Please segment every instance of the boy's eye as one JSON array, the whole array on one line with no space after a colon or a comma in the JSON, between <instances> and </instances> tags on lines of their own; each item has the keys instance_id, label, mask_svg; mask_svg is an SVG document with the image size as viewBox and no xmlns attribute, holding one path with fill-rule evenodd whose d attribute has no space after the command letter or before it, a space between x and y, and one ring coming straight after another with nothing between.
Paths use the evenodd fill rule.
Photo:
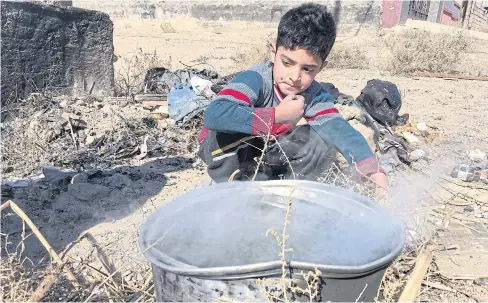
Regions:
<instances>
[{"instance_id":1,"label":"boy's eye","mask_svg":"<svg viewBox=\"0 0 488 303\"><path fill-rule=\"evenodd\" d=\"M313 72L313 69L311 68L304 68L303 70L306 72L311 73L309 72Z\"/></svg>"},{"instance_id":2,"label":"boy's eye","mask_svg":"<svg viewBox=\"0 0 488 303\"><path fill-rule=\"evenodd\" d=\"M283 65L288 66L290 65L290 62L286 60L282 60Z\"/></svg>"}]
</instances>

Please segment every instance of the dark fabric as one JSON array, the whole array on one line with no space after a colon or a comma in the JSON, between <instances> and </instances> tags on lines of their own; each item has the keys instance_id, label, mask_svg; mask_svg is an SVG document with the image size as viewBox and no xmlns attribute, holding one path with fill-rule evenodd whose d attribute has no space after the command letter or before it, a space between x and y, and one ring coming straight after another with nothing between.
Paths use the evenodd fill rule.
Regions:
<instances>
[{"instance_id":1,"label":"dark fabric","mask_svg":"<svg viewBox=\"0 0 488 303\"><path fill-rule=\"evenodd\" d=\"M390 82L376 79L368 81L366 86L365 86L356 100L357 103L361 106L376 120L382 124L392 126L397 125L398 115L402 104L400 92L395 84Z\"/></svg>"},{"instance_id":2,"label":"dark fabric","mask_svg":"<svg viewBox=\"0 0 488 303\"><path fill-rule=\"evenodd\" d=\"M336 157L336 149L329 147L317 133L307 125L294 128L288 133L280 137L276 141L270 140L267 149L255 180L257 181L274 180L282 178L287 179L293 179L294 174L296 179L316 180L319 175L329 169ZM211 178L218 183L228 181L229 177L239 168L240 172L233 179L244 181L252 180L264 146L264 140L260 137L254 138L231 149L227 150L222 154L212 156L212 152L225 147L244 138L248 138L248 135L238 134L221 133L210 131L208 137L200 144L199 156L208 166L207 170ZM218 159L219 155L223 159ZM285 158L282 153L286 154Z\"/></svg>"}]
</instances>

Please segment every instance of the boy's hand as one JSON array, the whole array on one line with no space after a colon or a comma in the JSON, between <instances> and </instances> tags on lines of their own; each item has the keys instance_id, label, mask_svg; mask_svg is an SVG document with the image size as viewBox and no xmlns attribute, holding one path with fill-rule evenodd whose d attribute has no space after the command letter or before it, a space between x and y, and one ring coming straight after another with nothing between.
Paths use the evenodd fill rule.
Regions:
<instances>
[{"instance_id":1,"label":"boy's hand","mask_svg":"<svg viewBox=\"0 0 488 303\"><path fill-rule=\"evenodd\" d=\"M295 125L302 117L304 112L304 104L305 100L303 96L299 95L287 95L275 109L275 123L286 124L291 124Z\"/></svg>"},{"instance_id":2,"label":"boy's hand","mask_svg":"<svg viewBox=\"0 0 488 303\"><path fill-rule=\"evenodd\" d=\"M376 199L379 201L386 201L388 198L388 181L386 175L383 173L376 173L370 176L371 181L375 183L376 187Z\"/></svg>"}]
</instances>

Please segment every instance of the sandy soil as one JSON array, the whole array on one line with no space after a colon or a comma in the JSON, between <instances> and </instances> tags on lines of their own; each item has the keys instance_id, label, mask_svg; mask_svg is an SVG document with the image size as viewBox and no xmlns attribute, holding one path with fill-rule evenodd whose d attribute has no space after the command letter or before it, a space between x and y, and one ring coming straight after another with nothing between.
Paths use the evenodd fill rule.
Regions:
<instances>
[{"instance_id":1,"label":"sandy soil","mask_svg":"<svg viewBox=\"0 0 488 303\"><path fill-rule=\"evenodd\" d=\"M91 232L118 268L124 268L123 272L128 271L127 263L136 276L147 271L147 266L137 247L137 236L143 222L155 209L179 195L209 181L204 168L188 154L176 157L160 157L139 161L131 160L125 165L103 170L81 184L55 184L43 183L15 192L15 199L38 226L47 239L56 250L60 251L84 232ZM488 82L405 77L393 76L379 69L388 55L376 32L362 32L358 35L344 34L337 39L343 43L367 47L371 62L370 70L346 70L328 69L319 76L319 80L333 83L342 92L356 97L368 80L377 78L394 82L401 88L404 101L401 113L409 113L415 123L422 121L434 127L440 136L427 144L432 153L437 170L450 169L450 164L466 160L466 151L477 148L488 152L486 117L488 110ZM114 41L116 54L121 58L133 56L140 47L145 52L156 52L164 60L171 58L171 68L178 68L203 62L207 62L223 75L241 70L253 59L260 58L267 36L274 31L274 24L255 24L243 22L202 22L191 20L151 21L115 20ZM10 234L13 240L21 235L21 225L18 219L10 215L2 219L2 232ZM80 260L92 254L93 248L88 242L81 242L69 252L73 259ZM44 250L32 236L26 240L27 254L31 257L42 255ZM445 300L467 300L459 293L435 294L434 298ZM480 300L488 300L488 292L475 289ZM474 63L486 54L471 53ZM421 206L415 200L409 210ZM116 68L120 68L121 60L116 61Z\"/></svg>"}]
</instances>

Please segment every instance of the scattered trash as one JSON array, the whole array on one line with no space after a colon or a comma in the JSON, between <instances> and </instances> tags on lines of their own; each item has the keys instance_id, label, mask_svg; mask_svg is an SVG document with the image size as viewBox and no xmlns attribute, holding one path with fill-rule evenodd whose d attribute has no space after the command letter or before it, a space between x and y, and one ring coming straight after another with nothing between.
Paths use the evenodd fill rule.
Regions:
<instances>
[{"instance_id":1,"label":"scattered trash","mask_svg":"<svg viewBox=\"0 0 488 303\"><path fill-rule=\"evenodd\" d=\"M462 164L458 166L455 166L452 170L450 175L451 177L459 179L466 182L471 182L475 180L475 172L474 168L466 164Z\"/></svg>"},{"instance_id":2,"label":"scattered trash","mask_svg":"<svg viewBox=\"0 0 488 303\"><path fill-rule=\"evenodd\" d=\"M480 179L483 183L488 184L488 170L481 170L479 171L480 175Z\"/></svg>"},{"instance_id":3,"label":"scattered trash","mask_svg":"<svg viewBox=\"0 0 488 303\"><path fill-rule=\"evenodd\" d=\"M174 85L191 85L191 78L195 76L212 82L213 86L211 88L214 93L218 93L236 74L229 75L224 77L220 77L217 72L206 69L201 70L190 68L186 69L172 70L162 67L157 68L153 68L147 71L144 82L144 93L162 94L167 95L169 94Z\"/></svg>"},{"instance_id":4,"label":"scattered trash","mask_svg":"<svg viewBox=\"0 0 488 303\"><path fill-rule=\"evenodd\" d=\"M396 85L391 82L374 79L368 81L366 86L362 90L360 95L356 99L356 103L359 105L376 120L382 124L392 126L402 124L408 120L408 116L405 116L400 119L398 114L401 108L402 102L400 93Z\"/></svg>"},{"instance_id":5,"label":"scattered trash","mask_svg":"<svg viewBox=\"0 0 488 303\"><path fill-rule=\"evenodd\" d=\"M478 149L474 150L469 151L468 156L471 161L477 162L481 162L486 160L487 158L487 154Z\"/></svg>"},{"instance_id":6,"label":"scattered trash","mask_svg":"<svg viewBox=\"0 0 488 303\"><path fill-rule=\"evenodd\" d=\"M146 135L144 138L144 142L139 146L140 153L141 154L135 157L139 160L140 160L146 157L147 155L148 150L147 143L148 136Z\"/></svg>"},{"instance_id":7,"label":"scattered trash","mask_svg":"<svg viewBox=\"0 0 488 303\"><path fill-rule=\"evenodd\" d=\"M190 81L191 81L191 85L193 89L196 93L197 94L204 97L208 99L212 99L217 95L211 90L212 84L213 86L212 82L201 78L197 76L193 76Z\"/></svg>"},{"instance_id":8,"label":"scattered trash","mask_svg":"<svg viewBox=\"0 0 488 303\"><path fill-rule=\"evenodd\" d=\"M488 278L477 278L479 279L475 279L474 282L476 284L482 286L487 286L488 284Z\"/></svg>"},{"instance_id":9,"label":"scattered trash","mask_svg":"<svg viewBox=\"0 0 488 303\"><path fill-rule=\"evenodd\" d=\"M177 122L181 122L183 124L200 113L203 112L208 105L211 101L201 96L197 95L193 89L188 85L179 84L172 87L171 91L168 95L168 109L169 117Z\"/></svg>"}]
</instances>

